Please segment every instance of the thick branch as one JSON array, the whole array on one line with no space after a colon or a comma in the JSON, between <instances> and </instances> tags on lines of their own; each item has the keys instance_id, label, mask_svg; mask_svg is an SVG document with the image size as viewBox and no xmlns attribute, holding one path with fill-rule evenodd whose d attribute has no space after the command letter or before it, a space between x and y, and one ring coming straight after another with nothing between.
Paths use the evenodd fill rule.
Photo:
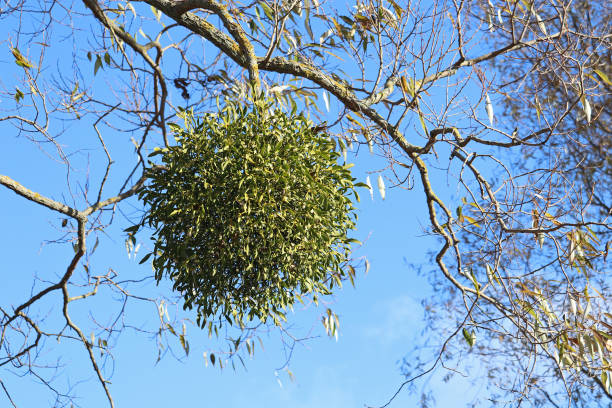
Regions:
<instances>
[{"instance_id":1,"label":"thick branch","mask_svg":"<svg viewBox=\"0 0 612 408\"><path fill-rule=\"evenodd\" d=\"M401 149L407 153L418 151L419 147L408 142L399 130L386 120L377 112L361 100L345 85L334 79L320 69L304 61L295 61L280 57L275 57L266 62L263 58L258 60L259 69L263 70L292 75L310 80L328 91L335 96L349 109L363 114L391 136ZM229 37L205 20L192 13L178 13L174 1L164 0L143 0L144 2L157 8L173 19L182 26L212 42L219 49L238 64L247 68L249 61L241 51L241 47Z\"/></svg>"},{"instance_id":2,"label":"thick branch","mask_svg":"<svg viewBox=\"0 0 612 408\"><path fill-rule=\"evenodd\" d=\"M13 180L9 176L0 175L0 184L3 185L12 190L19 195L29 200L53 210L61 213L73 218L78 219L82 218L84 216L79 211L63 204L43 196L41 194L31 191L19 183Z\"/></svg>"},{"instance_id":3,"label":"thick branch","mask_svg":"<svg viewBox=\"0 0 612 408\"><path fill-rule=\"evenodd\" d=\"M253 46L247 37L243 29L230 14L225 6L213 0L184 0L179 2L175 2L173 7L177 15L181 15L191 10L199 8L211 11L217 15L221 20L226 28L238 44L242 52L247 59L246 62L250 78L256 90L260 88L259 70L257 60Z\"/></svg>"}]
</instances>

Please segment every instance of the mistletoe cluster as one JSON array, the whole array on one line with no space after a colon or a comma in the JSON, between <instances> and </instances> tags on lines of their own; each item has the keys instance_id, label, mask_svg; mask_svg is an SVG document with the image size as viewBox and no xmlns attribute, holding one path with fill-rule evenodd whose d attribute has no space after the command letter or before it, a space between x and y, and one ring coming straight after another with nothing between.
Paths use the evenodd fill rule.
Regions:
<instances>
[{"instance_id":1,"label":"mistletoe cluster","mask_svg":"<svg viewBox=\"0 0 612 408\"><path fill-rule=\"evenodd\" d=\"M145 258L152 256L157 281L167 275L184 298L184 308L196 308L198 325L221 326L222 320L242 326L244 322L256 318L265 321L271 317L276 325L284 318L284 311L302 297L329 294L345 275L345 266L353 240L347 235L355 226L356 217L350 195L357 196L349 165L340 165L334 143L325 133L317 132L310 121L294 112L288 114L273 108L271 103L261 100L249 104L230 102L218 113L195 117L192 113L184 112L185 127L171 125L177 144L151 153L161 156L162 165L152 165L148 172L148 182L139 195L148 209L141 225L153 228L154 249Z\"/></svg>"}]
</instances>

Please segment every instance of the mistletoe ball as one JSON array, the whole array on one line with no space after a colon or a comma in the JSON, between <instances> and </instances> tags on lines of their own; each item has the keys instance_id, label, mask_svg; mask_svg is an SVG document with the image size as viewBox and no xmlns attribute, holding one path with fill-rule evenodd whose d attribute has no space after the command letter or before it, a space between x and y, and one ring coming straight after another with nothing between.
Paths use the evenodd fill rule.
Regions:
<instances>
[{"instance_id":1,"label":"mistletoe ball","mask_svg":"<svg viewBox=\"0 0 612 408\"><path fill-rule=\"evenodd\" d=\"M148 209L141 224L153 228L154 249L147 257L152 256L156 279L170 278L176 290L183 295L185 308L196 308L198 325L219 324L224 318L231 324L241 324L254 318L264 321L271 317L277 325L283 318L285 310L304 295L326 294L345 277L344 267L354 240L347 236L355 226L355 216L351 196L357 197L349 166L338 162L339 155L327 134L316 131L310 121L295 112L285 113L264 100L249 104L229 103L218 113L195 117L192 113L184 112L185 126L171 125L177 143L166 149L157 149L152 155L161 156L161 164L152 166L147 171L148 181L139 195Z\"/></svg>"}]
</instances>

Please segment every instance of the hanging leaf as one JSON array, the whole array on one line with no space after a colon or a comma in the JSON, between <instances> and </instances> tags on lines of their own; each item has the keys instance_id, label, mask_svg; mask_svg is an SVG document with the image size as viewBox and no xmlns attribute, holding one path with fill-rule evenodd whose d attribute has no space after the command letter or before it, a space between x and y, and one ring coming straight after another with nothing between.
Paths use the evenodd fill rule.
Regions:
<instances>
[{"instance_id":1,"label":"hanging leaf","mask_svg":"<svg viewBox=\"0 0 612 408\"><path fill-rule=\"evenodd\" d=\"M96 60L94 64L94 75L96 75L99 69L103 66L101 57L98 54L96 57Z\"/></svg>"},{"instance_id":2,"label":"hanging leaf","mask_svg":"<svg viewBox=\"0 0 612 408\"><path fill-rule=\"evenodd\" d=\"M326 331L326 334L331 337L335 337L336 341L338 341L338 332L339 320L337 316L331 309L327 308L326 313L322 318L322 322Z\"/></svg>"},{"instance_id":3,"label":"hanging leaf","mask_svg":"<svg viewBox=\"0 0 612 408\"><path fill-rule=\"evenodd\" d=\"M577 314L577 304L575 300L570 296L570 309L571 311L573 316L576 316Z\"/></svg>"},{"instance_id":4,"label":"hanging leaf","mask_svg":"<svg viewBox=\"0 0 612 408\"><path fill-rule=\"evenodd\" d=\"M139 263L139 264L143 264L144 263L149 259L152 254L153 253L149 253L147 254L143 257Z\"/></svg>"},{"instance_id":5,"label":"hanging leaf","mask_svg":"<svg viewBox=\"0 0 612 408\"><path fill-rule=\"evenodd\" d=\"M539 28L545 36L548 36L546 27L539 14L535 13L535 17L538 24Z\"/></svg>"},{"instance_id":6,"label":"hanging leaf","mask_svg":"<svg viewBox=\"0 0 612 408\"><path fill-rule=\"evenodd\" d=\"M325 107L328 113L330 110L329 101L327 91L324 90L323 93L323 98L325 105Z\"/></svg>"},{"instance_id":7,"label":"hanging leaf","mask_svg":"<svg viewBox=\"0 0 612 408\"><path fill-rule=\"evenodd\" d=\"M382 176L379 173L377 182L378 186L378 189L381 196L382 200L385 200L386 195L385 186Z\"/></svg>"},{"instance_id":8,"label":"hanging leaf","mask_svg":"<svg viewBox=\"0 0 612 408\"><path fill-rule=\"evenodd\" d=\"M262 1L258 3L262 8L267 18L272 20L274 19L273 12L273 10L264 2Z\"/></svg>"},{"instance_id":9,"label":"hanging leaf","mask_svg":"<svg viewBox=\"0 0 612 408\"><path fill-rule=\"evenodd\" d=\"M161 17L162 12L153 6L151 6L151 9L157 21L159 22Z\"/></svg>"},{"instance_id":10,"label":"hanging leaf","mask_svg":"<svg viewBox=\"0 0 612 408\"><path fill-rule=\"evenodd\" d=\"M495 272L490 266L488 263L484 265L485 266L488 279L491 284L495 283L494 282L500 285L501 285L501 283Z\"/></svg>"},{"instance_id":11,"label":"hanging leaf","mask_svg":"<svg viewBox=\"0 0 612 408\"><path fill-rule=\"evenodd\" d=\"M457 221L459 224L463 223L464 220L462 206L460 206L456 208L457 220Z\"/></svg>"},{"instance_id":12,"label":"hanging leaf","mask_svg":"<svg viewBox=\"0 0 612 408\"><path fill-rule=\"evenodd\" d=\"M494 120L494 113L492 104L490 98L488 94L485 95L486 99L485 107L490 124L493 126Z\"/></svg>"},{"instance_id":13,"label":"hanging leaf","mask_svg":"<svg viewBox=\"0 0 612 408\"><path fill-rule=\"evenodd\" d=\"M182 334L180 335L179 336L179 340L182 347L187 357L189 354L189 344L184 335Z\"/></svg>"},{"instance_id":14,"label":"hanging leaf","mask_svg":"<svg viewBox=\"0 0 612 408\"><path fill-rule=\"evenodd\" d=\"M495 9L493 5L490 0L488 0L488 7L489 5L487 12L488 28L490 32L493 32L495 29L493 22L493 15L495 11Z\"/></svg>"},{"instance_id":15,"label":"hanging leaf","mask_svg":"<svg viewBox=\"0 0 612 408\"><path fill-rule=\"evenodd\" d=\"M314 37L311 26L310 19L310 11L311 7L310 2L309 0L306 0L305 5L305 11L304 26L312 42L313 40L314 42Z\"/></svg>"},{"instance_id":16,"label":"hanging leaf","mask_svg":"<svg viewBox=\"0 0 612 408\"><path fill-rule=\"evenodd\" d=\"M589 123L590 125L592 112L591 106L587 98L583 96L582 101L583 109L586 117L587 123Z\"/></svg>"},{"instance_id":17,"label":"hanging leaf","mask_svg":"<svg viewBox=\"0 0 612 408\"><path fill-rule=\"evenodd\" d=\"M607 393L611 393L612 389L612 380L610 375L608 371L602 370L601 378L601 382L603 385Z\"/></svg>"},{"instance_id":18,"label":"hanging leaf","mask_svg":"<svg viewBox=\"0 0 612 408\"><path fill-rule=\"evenodd\" d=\"M368 175L366 178L366 184L369 190L371 197L372 200L374 200L374 197L373 188L371 184L370 176Z\"/></svg>"},{"instance_id":19,"label":"hanging leaf","mask_svg":"<svg viewBox=\"0 0 612 408\"><path fill-rule=\"evenodd\" d=\"M325 41L326 39L332 35L334 31L333 29L329 29L320 36L319 40L319 44L322 45Z\"/></svg>"},{"instance_id":20,"label":"hanging leaf","mask_svg":"<svg viewBox=\"0 0 612 408\"><path fill-rule=\"evenodd\" d=\"M11 51L15 59L15 63L20 66L24 68L32 68L33 64L26 58L23 55L17 48L12 48Z\"/></svg>"},{"instance_id":21,"label":"hanging leaf","mask_svg":"<svg viewBox=\"0 0 612 408\"><path fill-rule=\"evenodd\" d=\"M134 19L135 17L136 19L137 15L136 11L134 7L131 3L132 2L127 1L126 4L127 7L132 11Z\"/></svg>"},{"instance_id":22,"label":"hanging leaf","mask_svg":"<svg viewBox=\"0 0 612 408\"><path fill-rule=\"evenodd\" d=\"M472 281L477 292L481 291L480 290L480 284L477 279L472 268L469 268L470 278Z\"/></svg>"},{"instance_id":23,"label":"hanging leaf","mask_svg":"<svg viewBox=\"0 0 612 408\"><path fill-rule=\"evenodd\" d=\"M286 33L285 36L287 42L292 48L291 47L291 52L292 52L298 49L298 44L296 38L290 34Z\"/></svg>"},{"instance_id":24,"label":"hanging leaf","mask_svg":"<svg viewBox=\"0 0 612 408\"><path fill-rule=\"evenodd\" d=\"M569 245L568 254L569 252L568 260L570 265L572 265L573 264L575 260L576 250L576 244L571 235L569 241Z\"/></svg>"},{"instance_id":25,"label":"hanging leaf","mask_svg":"<svg viewBox=\"0 0 612 408\"><path fill-rule=\"evenodd\" d=\"M423 116L419 110L419 118L420 122L425 134L425 137L429 137L429 133Z\"/></svg>"},{"instance_id":26,"label":"hanging leaf","mask_svg":"<svg viewBox=\"0 0 612 408\"><path fill-rule=\"evenodd\" d=\"M412 97L414 96L414 90L412 89L405 76L401 76L400 81L400 85L404 93Z\"/></svg>"},{"instance_id":27,"label":"hanging leaf","mask_svg":"<svg viewBox=\"0 0 612 408\"><path fill-rule=\"evenodd\" d=\"M16 86L16 90L14 98L15 98L16 102L20 102L21 99L23 99L24 95L22 91L17 87Z\"/></svg>"},{"instance_id":28,"label":"hanging leaf","mask_svg":"<svg viewBox=\"0 0 612 408\"><path fill-rule=\"evenodd\" d=\"M609 78L605 73L598 69L595 69L594 72L607 84L611 86L612 86L612 82Z\"/></svg>"},{"instance_id":29,"label":"hanging leaf","mask_svg":"<svg viewBox=\"0 0 612 408\"><path fill-rule=\"evenodd\" d=\"M465 340L470 347L472 347L475 343L476 337L474 331L469 332L466 328L463 328L462 333Z\"/></svg>"}]
</instances>

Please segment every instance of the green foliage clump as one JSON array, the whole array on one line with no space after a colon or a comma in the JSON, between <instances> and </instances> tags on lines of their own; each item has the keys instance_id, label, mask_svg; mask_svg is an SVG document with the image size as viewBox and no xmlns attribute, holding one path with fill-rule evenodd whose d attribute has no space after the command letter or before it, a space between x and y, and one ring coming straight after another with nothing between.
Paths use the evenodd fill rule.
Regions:
<instances>
[{"instance_id":1,"label":"green foliage clump","mask_svg":"<svg viewBox=\"0 0 612 408\"><path fill-rule=\"evenodd\" d=\"M142 223L154 228L153 266L158 283L165 275L173 281L175 290L183 295L185 308L197 308L197 321L200 326L221 324L223 317L231 324L243 325L246 320L272 318L277 325L284 317L284 311L304 295L328 294L345 276L344 268L353 240L346 235L355 227L356 218L350 195L357 195L348 165L338 164L338 155L328 135L314 131L312 123L302 116L273 109L270 103L257 101L249 105L229 102L218 114L207 114L199 118L188 112L184 112L185 128L172 124L177 144L169 148L156 150L153 155L160 154L163 164L148 169L148 182L139 195L148 208Z\"/></svg>"}]
</instances>

